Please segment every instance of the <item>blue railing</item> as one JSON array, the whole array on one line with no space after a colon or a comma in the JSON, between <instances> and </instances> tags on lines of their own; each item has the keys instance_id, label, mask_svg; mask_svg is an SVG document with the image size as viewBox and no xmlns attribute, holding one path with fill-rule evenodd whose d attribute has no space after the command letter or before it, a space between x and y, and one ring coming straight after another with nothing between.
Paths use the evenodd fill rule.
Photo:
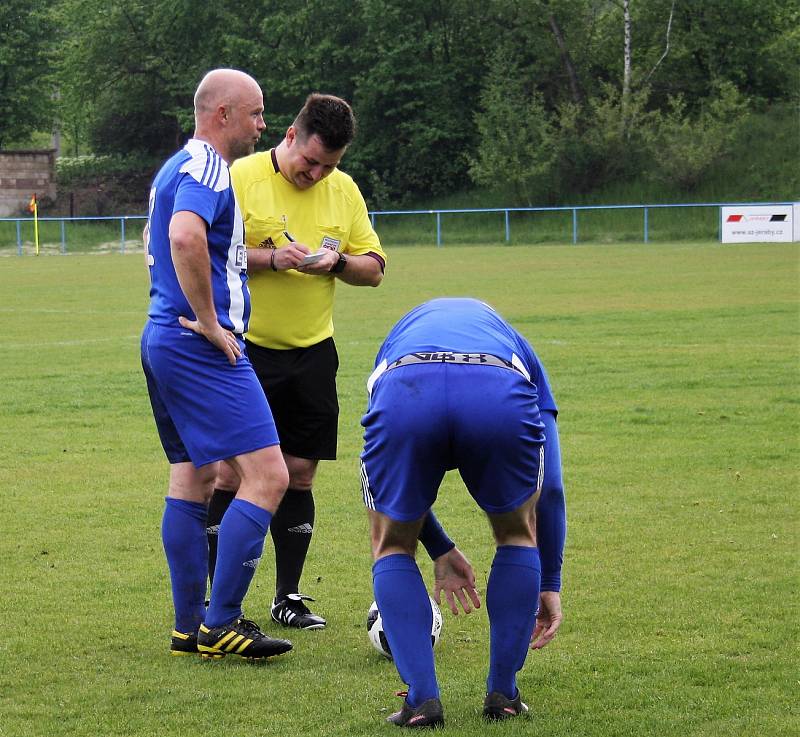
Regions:
<instances>
[{"instance_id":1,"label":"blue railing","mask_svg":"<svg viewBox=\"0 0 800 737\"><path fill-rule=\"evenodd\" d=\"M515 213L529 213L562 212L571 213L571 238L573 245L579 242L579 213L591 211L616 210L642 210L642 233L644 242L648 243L650 239L650 226L649 219L650 211L655 210L682 208L720 208L717 238L721 238L721 207L726 206L751 206L755 205L784 206L793 204L789 202L710 202L705 203L618 205L593 205L541 207L483 208L459 209L395 210L371 211L369 214L373 227L377 229L377 218L389 217L430 215L435 218L436 246L442 246L444 241L442 231L442 215L461 215L494 213L502 215L505 243L511 243L511 225L510 214ZM60 253L67 253L67 238L66 223L109 221L119 222L120 253L126 253L126 230L133 220L137 223L137 239L146 216L142 215L126 215L124 216L68 217L39 217L39 223L56 222L60 223ZM22 223L33 223L33 217L22 218L0 218L0 222L13 222L16 226L17 255L23 255Z\"/></svg>"},{"instance_id":2,"label":"blue railing","mask_svg":"<svg viewBox=\"0 0 800 737\"><path fill-rule=\"evenodd\" d=\"M720 208L717 238L721 240L721 207L726 206L783 206L792 205L791 202L712 202L708 203L619 205L594 205L572 206L464 209L420 210L393 210L369 212L373 228L376 228L376 216L419 215L428 215L435 216L436 234L436 246L443 246L441 219L442 214L493 213L503 213L505 243L509 243L511 239L510 213L539 212L567 212L572 214L572 244L578 244L578 213L584 211L621 210L643 210L643 241L648 244L650 235L649 212L655 209L713 207Z\"/></svg>"},{"instance_id":3,"label":"blue railing","mask_svg":"<svg viewBox=\"0 0 800 737\"><path fill-rule=\"evenodd\" d=\"M115 221L119 222L120 242L120 253L125 253L126 233L126 226L129 221L138 221L142 224L138 232L140 233L147 216L143 215L127 215L123 216L66 217L38 217L38 223L56 222L60 224L60 250L62 254L67 252L67 242L66 223ZM33 217L24 218L0 218L0 222L14 222L16 227L16 242L18 255L23 255L23 244L21 228L21 223L33 223Z\"/></svg>"}]
</instances>

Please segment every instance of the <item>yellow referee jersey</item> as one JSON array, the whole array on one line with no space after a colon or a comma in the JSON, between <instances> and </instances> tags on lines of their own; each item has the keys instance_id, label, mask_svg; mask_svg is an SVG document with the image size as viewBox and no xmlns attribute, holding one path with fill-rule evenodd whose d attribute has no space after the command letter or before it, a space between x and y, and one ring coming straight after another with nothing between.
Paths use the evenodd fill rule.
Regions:
<instances>
[{"instance_id":1,"label":"yellow referee jersey","mask_svg":"<svg viewBox=\"0 0 800 737\"><path fill-rule=\"evenodd\" d=\"M364 199L351 177L337 169L307 190L300 190L281 175L271 151L251 155L235 161L230 170L235 194L244 219L246 244L248 248L267 247L285 247L288 243L285 233L314 251L323 246L354 255L373 253L385 261L386 257L370 221ZM248 284L251 293L252 307L247 338L256 344L267 348L284 349L311 346L333 335L333 309L336 280L334 276L312 276L293 269L276 272L267 269L249 273Z\"/></svg>"}]
</instances>

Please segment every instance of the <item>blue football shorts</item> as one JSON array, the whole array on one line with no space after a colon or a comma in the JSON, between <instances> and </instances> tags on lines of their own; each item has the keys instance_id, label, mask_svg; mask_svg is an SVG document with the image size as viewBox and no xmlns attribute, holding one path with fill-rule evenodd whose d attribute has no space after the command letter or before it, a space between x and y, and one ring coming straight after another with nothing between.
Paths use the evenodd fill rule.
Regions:
<instances>
[{"instance_id":1,"label":"blue football shorts","mask_svg":"<svg viewBox=\"0 0 800 737\"><path fill-rule=\"evenodd\" d=\"M233 367L225 354L203 337L187 329L160 325L148 320L143 332L141 342L141 358L153 412L162 446L170 463L191 462L197 467L278 444L278 435L266 398L244 350L244 341L238 341L244 352Z\"/></svg>"},{"instance_id":2,"label":"blue football shorts","mask_svg":"<svg viewBox=\"0 0 800 737\"><path fill-rule=\"evenodd\" d=\"M515 510L540 489L544 472L543 425L540 417L535 386L516 371L495 366L471 365L432 362L398 367L385 371L373 388L369 409L361 421L365 429L361 474L365 505L398 521L411 521L421 518L434 503L444 474L449 470L457 468L469 492L483 510L491 515Z\"/></svg>"}]
</instances>

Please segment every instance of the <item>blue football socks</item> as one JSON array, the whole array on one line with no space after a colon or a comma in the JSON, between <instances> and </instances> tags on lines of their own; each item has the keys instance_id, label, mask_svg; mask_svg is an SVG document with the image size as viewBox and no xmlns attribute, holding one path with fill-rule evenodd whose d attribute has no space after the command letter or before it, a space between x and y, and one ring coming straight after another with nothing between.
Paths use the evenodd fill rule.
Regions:
<instances>
[{"instance_id":1,"label":"blue football socks","mask_svg":"<svg viewBox=\"0 0 800 737\"><path fill-rule=\"evenodd\" d=\"M431 639L432 613L428 594L420 572L414 559L407 554L393 554L380 559L373 564L373 582L375 597L383 622L384 630L400 677L409 687L406 702L414 709L430 698L439 698L439 689L436 677Z\"/></svg>"},{"instance_id":2,"label":"blue football socks","mask_svg":"<svg viewBox=\"0 0 800 737\"><path fill-rule=\"evenodd\" d=\"M217 559L209 606L204 623L210 628L226 625L242 616L242 601L247 591L263 552L264 541L272 516L270 512L250 502L237 498L232 501L221 521L218 537Z\"/></svg>"},{"instance_id":3,"label":"blue football socks","mask_svg":"<svg viewBox=\"0 0 800 737\"><path fill-rule=\"evenodd\" d=\"M205 608L208 550L206 534L206 506L200 503L166 497L162 523L162 540L169 568L175 617L175 630L184 633L196 632L205 615Z\"/></svg>"},{"instance_id":4,"label":"blue football socks","mask_svg":"<svg viewBox=\"0 0 800 737\"><path fill-rule=\"evenodd\" d=\"M487 693L496 691L511 699L517 696L516 674L522 667L526 659L530 639L535 623L541 574L538 548L507 545L497 548L487 584L486 601L490 625L490 664L487 686Z\"/></svg>"}]
</instances>

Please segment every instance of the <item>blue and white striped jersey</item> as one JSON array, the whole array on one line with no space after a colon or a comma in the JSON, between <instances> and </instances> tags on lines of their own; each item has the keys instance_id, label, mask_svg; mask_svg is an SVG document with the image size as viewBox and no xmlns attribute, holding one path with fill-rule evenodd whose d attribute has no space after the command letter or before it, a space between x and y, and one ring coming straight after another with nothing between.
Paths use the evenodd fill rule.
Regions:
<instances>
[{"instance_id":1,"label":"blue and white striped jersey","mask_svg":"<svg viewBox=\"0 0 800 737\"><path fill-rule=\"evenodd\" d=\"M198 139L191 139L186 146L167 161L155 177L149 198L149 264L151 280L149 318L155 323L177 327L179 315L195 320L195 316L179 284L172 259L169 238L169 226L173 213L191 210L206 221L213 296L219 324L239 335L246 331L250 313L250 297L246 282L247 261L242 217L231 186L228 166L210 144Z\"/></svg>"}]
</instances>

